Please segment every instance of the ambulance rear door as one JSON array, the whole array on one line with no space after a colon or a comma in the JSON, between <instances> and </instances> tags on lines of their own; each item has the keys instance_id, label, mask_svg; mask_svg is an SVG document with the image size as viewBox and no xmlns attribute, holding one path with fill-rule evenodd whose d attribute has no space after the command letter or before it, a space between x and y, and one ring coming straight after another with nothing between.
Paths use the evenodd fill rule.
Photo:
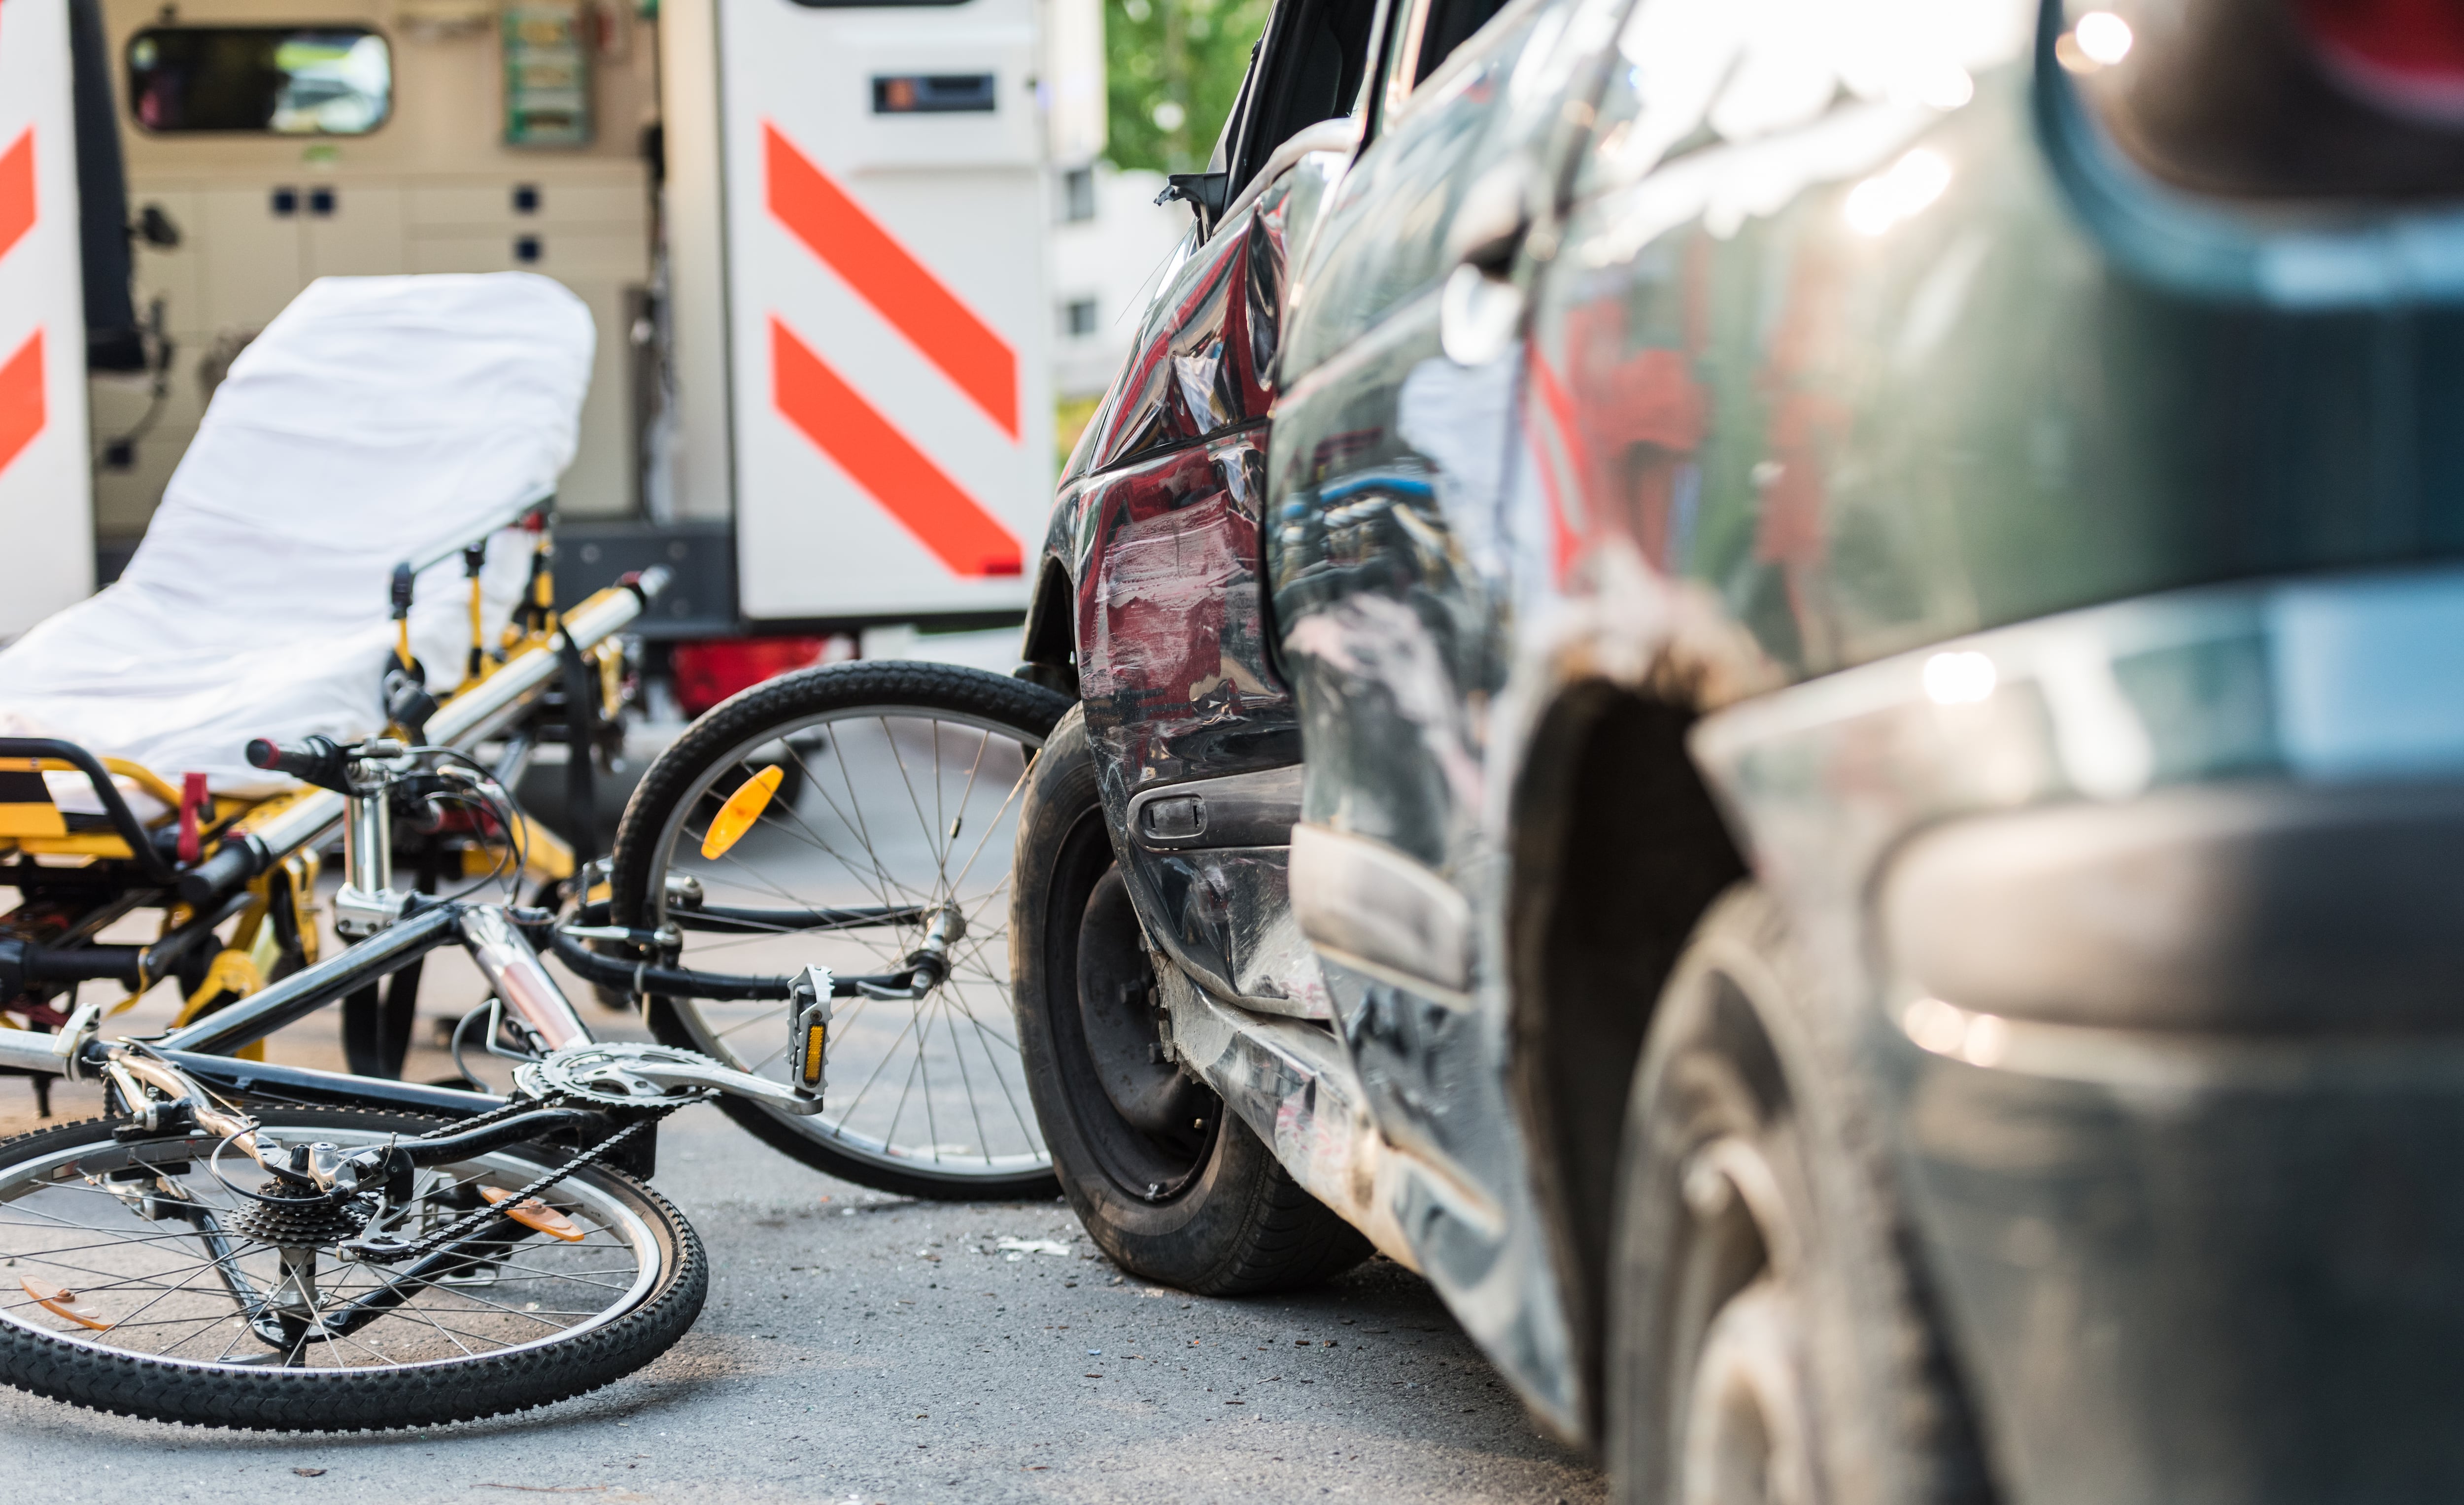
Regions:
<instances>
[{"instance_id":1,"label":"ambulance rear door","mask_svg":"<svg viewBox=\"0 0 2464 1505\"><path fill-rule=\"evenodd\" d=\"M0 593L0 642L88 594L94 578L85 379L86 349L67 0L8 0L0 9L0 537L9 540L10 554Z\"/></svg>"},{"instance_id":2,"label":"ambulance rear door","mask_svg":"<svg viewBox=\"0 0 2464 1505\"><path fill-rule=\"evenodd\" d=\"M745 619L912 618L1023 608L1022 562L1048 509L1052 463L1045 255L1048 218L1044 123L1036 97L1037 0L963 0L963 4L812 5L791 0L718 0L716 11L738 607Z\"/></svg>"}]
</instances>

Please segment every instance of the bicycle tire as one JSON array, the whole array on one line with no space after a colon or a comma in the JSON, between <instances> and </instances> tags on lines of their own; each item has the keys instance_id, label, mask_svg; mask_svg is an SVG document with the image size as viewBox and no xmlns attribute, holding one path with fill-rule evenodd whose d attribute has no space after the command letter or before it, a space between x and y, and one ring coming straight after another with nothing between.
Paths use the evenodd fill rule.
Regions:
<instances>
[{"instance_id":1,"label":"bicycle tire","mask_svg":"<svg viewBox=\"0 0 2464 1505\"><path fill-rule=\"evenodd\" d=\"M848 802L858 800L843 741L865 719L903 719L973 726L1015 741L1029 758L1072 702L1053 691L1015 678L947 664L870 661L825 666L790 674L745 690L704 715L646 771L624 813L611 860L611 918L621 924L653 929L666 918L667 881L687 819L766 748L787 749L820 730L840 762ZM719 1099L722 1110L762 1141L829 1175L878 1190L943 1200L1026 1200L1059 1194L1021 1075L1013 1101L999 1105L1018 1118L1022 1151L978 1169L960 1170L924 1155L900 1152L885 1139L876 1150L834 1123L830 1111L811 1118L794 1117L733 1096ZM735 1054L708 1002L652 995L648 1019L658 1039L750 1069L754 1064ZM827 799L831 782L794 754L799 790ZM757 965L698 963L705 971L791 972L800 959L788 956ZM832 1083L843 1080L838 1064L847 1033L833 1029ZM1006 930L1007 905L999 903L981 925ZM998 992L1000 1011L1008 1015L1005 964ZM689 948L681 965L696 966ZM1005 852L998 870L1006 884Z\"/></svg>"},{"instance_id":2,"label":"bicycle tire","mask_svg":"<svg viewBox=\"0 0 2464 1505\"><path fill-rule=\"evenodd\" d=\"M376 1367L261 1367L248 1361L160 1357L99 1346L110 1331L74 1335L34 1325L41 1304L22 1280L0 1292L0 1382L38 1395L122 1416L208 1427L281 1431L383 1430L472 1420L544 1405L604 1386L658 1358L690 1329L708 1294L708 1265L697 1237L673 1206L641 1181L591 1164L546 1193L547 1199L625 1208L658 1258L625 1307L561 1339L553 1338L474 1354L457 1338L467 1357ZM4 1216L35 1193L71 1185L76 1170L173 1144L203 1165L200 1142L179 1136L119 1140L127 1118L54 1125L0 1142L0 1234L15 1277L93 1281L46 1257L28 1228L55 1231L50 1225ZM425 1134L440 1121L395 1113L342 1109L264 1109L255 1116L269 1131L310 1130L355 1140ZM535 1174L543 1164L518 1148L473 1159L494 1163L504 1181ZM156 1233L129 1239L159 1257L180 1237ZM204 1269L272 1251L260 1250L215 1256ZM108 1299L137 1283L102 1281L95 1287ZM89 1267L102 1259L95 1244L77 1252ZM173 1325L121 1317L127 1328ZM167 1273L151 1274L166 1287L157 1302L173 1294ZM207 1331L245 1324L215 1317ZM517 1277L544 1295L539 1277ZM522 1322L555 1323L523 1312ZM211 1297L210 1287L182 1293ZM535 1246L508 1241L508 1251Z\"/></svg>"}]
</instances>

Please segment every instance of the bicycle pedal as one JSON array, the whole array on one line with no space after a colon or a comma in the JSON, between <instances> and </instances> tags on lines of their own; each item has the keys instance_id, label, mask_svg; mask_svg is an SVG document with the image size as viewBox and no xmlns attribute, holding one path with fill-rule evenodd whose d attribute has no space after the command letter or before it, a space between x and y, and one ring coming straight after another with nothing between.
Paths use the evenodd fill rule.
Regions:
<instances>
[{"instance_id":1,"label":"bicycle pedal","mask_svg":"<svg viewBox=\"0 0 2464 1505\"><path fill-rule=\"evenodd\" d=\"M828 1026L832 1016L831 996L834 980L828 967L808 965L790 987L788 1010L790 1080L798 1095L819 1102L825 1091Z\"/></svg>"}]
</instances>

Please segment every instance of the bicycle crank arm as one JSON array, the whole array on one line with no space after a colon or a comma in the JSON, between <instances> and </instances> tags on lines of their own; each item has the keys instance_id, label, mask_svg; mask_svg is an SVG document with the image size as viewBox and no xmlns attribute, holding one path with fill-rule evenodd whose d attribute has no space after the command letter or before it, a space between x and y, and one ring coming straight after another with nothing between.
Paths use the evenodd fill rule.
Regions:
<instances>
[{"instance_id":1,"label":"bicycle crank arm","mask_svg":"<svg viewBox=\"0 0 2464 1505\"><path fill-rule=\"evenodd\" d=\"M659 1045L608 1042L563 1049L518 1068L516 1074L522 1095L535 1097L563 1096L608 1107L651 1108L691 1101L711 1091L755 1099L803 1117L822 1111L819 1093L805 1094L785 1083L732 1069L696 1052Z\"/></svg>"},{"instance_id":2,"label":"bicycle crank arm","mask_svg":"<svg viewBox=\"0 0 2464 1505\"><path fill-rule=\"evenodd\" d=\"M630 1068L630 1073L668 1089L710 1088L733 1096L755 1099L803 1117L820 1113L824 1105L819 1096L807 1096L789 1086L710 1062L644 1062Z\"/></svg>"},{"instance_id":3,"label":"bicycle crank arm","mask_svg":"<svg viewBox=\"0 0 2464 1505\"><path fill-rule=\"evenodd\" d=\"M517 1070L517 1083L522 1095L539 1098L561 1097L612 1107L645 1108L671 1105L714 1091L757 1101L803 1118L823 1112L824 1067L834 985L828 968L811 965L788 983L788 1081L781 1082L729 1067L698 1052L654 1043L593 1042L556 1051Z\"/></svg>"}]
</instances>

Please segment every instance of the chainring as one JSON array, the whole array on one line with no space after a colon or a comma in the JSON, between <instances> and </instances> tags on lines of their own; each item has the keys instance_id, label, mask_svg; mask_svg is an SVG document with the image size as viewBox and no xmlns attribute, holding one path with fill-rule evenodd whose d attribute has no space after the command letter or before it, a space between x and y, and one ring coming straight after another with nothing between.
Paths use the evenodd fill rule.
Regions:
<instances>
[{"instance_id":1,"label":"chainring","mask_svg":"<svg viewBox=\"0 0 2464 1505\"><path fill-rule=\"evenodd\" d=\"M698 1100L713 1094L708 1087L659 1084L639 1075L632 1069L636 1064L651 1062L716 1067L721 1064L697 1052L654 1043L598 1042L567 1046L515 1069L516 1083L525 1096L541 1098L560 1096L603 1106L648 1108L671 1106Z\"/></svg>"}]
</instances>

